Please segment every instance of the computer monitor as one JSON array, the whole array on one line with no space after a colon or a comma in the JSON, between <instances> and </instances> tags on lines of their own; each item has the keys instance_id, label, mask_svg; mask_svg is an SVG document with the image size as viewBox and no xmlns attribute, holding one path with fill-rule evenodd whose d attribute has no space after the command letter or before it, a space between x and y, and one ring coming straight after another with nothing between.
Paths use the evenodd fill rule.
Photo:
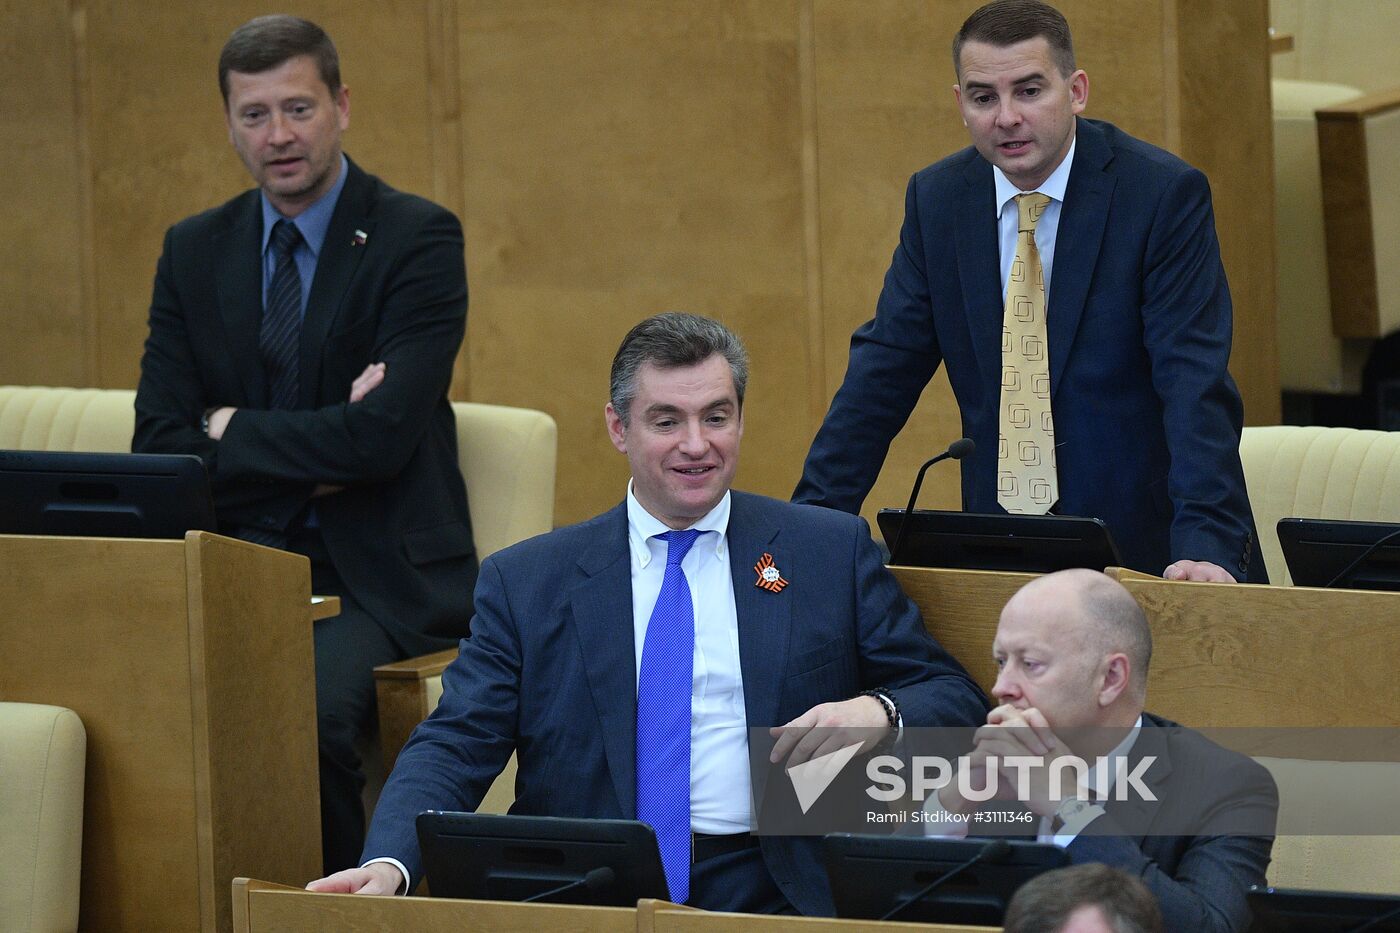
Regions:
<instances>
[{"instance_id":1,"label":"computer monitor","mask_svg":"<svg viewBox=\"0 0 1400 933\"><path fill-rule=\"evenodd\" d=\"M957 511L916 510L910 515L896 554L891 553L891 563L912 566L1041 573L1081 567L1097 570L1121 565L1121 557L1104 522L1096 518L1049 515L1042 516L970 513ZM904 509L881 509L876 517L883 537L893 550L907 516Z\"/></svg>"},{"instance_id":2,"label":"computer monitor","mask_svg":"<svg viewBox=\"0 0 1400 933\"><path fill-rule=\"evenodd\" d=\"M838 917L848 918L879 919L920 892L927 885L995 845L1001 855L959 871L933 891L911 903L893 918L901 921L966 924L1001 927L1008 902L1020 885L1045 871L1069 865L1069 854L1055 845L1016 840L959 839L833 834L824 837L824 855Z\"/></svg>"},{"instance_id":3,"label":"computer monitor","mask_svg":"<svg viewBox=\"0 0 1400 933\"><path fill-rule=\"evenodd\" d=\"M1358 589L1400 591L1400 523L1332 520L1290 517L1280 519L1277 525L1278 536L1293 583L1300 586L1327 587L1331 586Z\"/></svg>"},{"instance_id":4,"label":"computer monitor","mask_svg":"<svg viewBox=\"0 0 1400 933\"><path fill-rule=\"evenodd\" d=\"M118 453L0 450L0 533L13 534L141 538L183 538L187 530L216 530L216 522L208 477L201 459L193 456Z\"/></svg>"},{"instance_id":5,"label":"computer monitor","mask_svg":"<svg viewBox=\"0 0 1400 933\"><path fill-rule=\"evenodd\" d=\"M1253 921L1251 929L1257 933L1346 933L1363 928L1369 933L1400 933L1400 896L1326 891L1265 888L1254 886L1247 895Z\"/></svg>"},{"instance_id":6,"label":"computer monitor","mask_svg":"<svg viewBox=\"0 0 1400 933\"><path fill-rule=\"evenodd\" d=\"M559 903L631 907L641 898L668 899L668 890L655 833L649 825L636 821L426 811L418 815L416 823L426 878L433 896L508 901L541 900Z\"/></svg>"}]
</instances>

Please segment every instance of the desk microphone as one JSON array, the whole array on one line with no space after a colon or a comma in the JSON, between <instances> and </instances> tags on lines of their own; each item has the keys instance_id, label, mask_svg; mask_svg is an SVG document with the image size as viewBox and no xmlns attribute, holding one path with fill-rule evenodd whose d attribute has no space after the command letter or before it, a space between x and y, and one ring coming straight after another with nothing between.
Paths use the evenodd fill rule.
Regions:
<instances>
[{"instance_id":1,"label":"desk microphone","mask_svg":"<svg viewBox=\"0 0 1400 933\"><path fill-rule=\"evenodd\" d=\"M1400 529L1384 536L1364 549L1360 555L1352 561L1329 581L1325 584L1324 588L1333 588L1348 582L1347 578L1357 569L1375 552L1400 537Z\"/></svg>"},{"instance_id":2,"label":"desk microphone","mask_svg":"<svg viewBox=\"0 0 1400 933\"><path fill-rule=\"evenodd\" d=\"M616 874L612 868L604 866L589 871L581 878L550 890L525 898L519 903L528 903L537 902L580 887L585 888L591 892L608 887L616 880Z\"/></svg>"},{"instance_id":3,"label":"desk microphone","mask_svg":"<svg viewBox=\"0 0 1400 933\"><path fill-rule=\"evenodd\" d=\"M890 920L913 904L921 900L945 882L977 864L1003 860L1011 851L1011 846L1006 840L996 839L985 843L973 857L943 874L911 896L900 902L878 919L882 921Z\"/></svg>"},{"instance_id":4,"label":"desk microphone","mask_svg":"<svg viewBox=\"0 0 1400 933\"><path fill-rule=\"evenodd\" d=\"M943 452L925 462L918 472L900 528L891 551L890 564L897 564L896 556L899 552L910 519L926 472L931 466L945 459L961 460L973 454L976 445L970 438L964 437L955 441Z\"/></svg>"}]
</instances>

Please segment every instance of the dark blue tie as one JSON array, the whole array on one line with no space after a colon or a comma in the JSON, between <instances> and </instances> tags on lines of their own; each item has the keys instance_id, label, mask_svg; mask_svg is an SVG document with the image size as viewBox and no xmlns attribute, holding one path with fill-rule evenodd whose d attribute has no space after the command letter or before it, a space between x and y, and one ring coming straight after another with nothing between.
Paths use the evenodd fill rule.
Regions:
<instances>
[{"instance_id":1,"label":"dark blue tie","mask_svg":"<svg viewBox=\"0 0 1400 933\"><path fill-rule=\"evenodd\" d=\"M690 785L691 716L695 624L691 590L680 564L702 532L694 530L672 531L659 536L668 541L667 562L660 592L647 627L638 681L636 750L637 818L651 825L657 836L671 900L683 904L689 897L691 852Z\"/></svg>"},{"instance_id":2,"label":"dark blue tie","mask_svg":"<svg viewBox=\"0 0 1400 933\"><path fill-rule=\"evenodd\" d=\"M296 407L299 381L298 358L302 319L302 284L293 253L303 238L294 223L288 220L280 220L272 227L271 242L276 264L269 288L259 336L259 343L267 378L270 409L290 409Z\"/></svg>"}]
</instances>

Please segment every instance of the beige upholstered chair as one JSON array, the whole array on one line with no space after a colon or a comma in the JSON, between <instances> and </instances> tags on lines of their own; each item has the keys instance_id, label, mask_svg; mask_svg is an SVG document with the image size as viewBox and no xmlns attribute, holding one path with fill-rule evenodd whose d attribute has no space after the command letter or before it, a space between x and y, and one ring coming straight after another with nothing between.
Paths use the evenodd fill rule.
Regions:
<instances>
[{"instance_id":1,"label":"beige upholstered chair","mask_svg":"<svg viewBox=\"0 0 1400 933\"><path fill-rule=\"evenodd\" d=\"M1358 0L1270 0L1271 26L1293 37L1293 50L1272 56L1278 312L1280 379L1283 389L1312 393L1356 393L1362 390L1361 371L1377 340L1400 329L1400 155L1400 60L1393 54L1393 32L1400 23L1400 5Z\"/></svg>"},{"instance_id":2,"label":"beige upholstered chair","mask_svg":"<svg viewBox=\"0 0 1400 933\"><path fill-rule=\"evenodd\" d=\"M82 723L72 710L48 705L0 702L0 880L0 930L17 933L77 930L78 926L83 814L83 798L86 737Z\"/></svg>"},{"instance_id":3,"label":"beige upholstered chair","mask_svg":"<svg viewBox=\"0 0 1400 933\"><path fill-rule=\"evenodd\" d=\"M1360 392L1362 370L1371 342L1338 338L1333 328L1316 111L1358 98L1361 92L1355 87L1320 82L1278 79L1272 82L1275 178L1275 241L1277 256L1277 298L1280 380L1284 390L1335 394Z\"/></svg>"},{"instance_id":4,"label":"beige upholstered chair","mask_svg":"<svg viewBox=\"0 0 1400 933\"><path fill-rule=\"evenodd\" d=\"M525 538L548 532L552 528L557 440L556 422L544 412L483 404L453 403L457 422L459 459L466 482L478 560ZM456 648L376 669L381 745L385 765L390 767L413 728L435 708L442 695L441 672L456 655ZM480 809L484 812L504 812L513 798L515 757L490 790Z\"/></svg>"},{"instance_id":5,"label":"beige upholstered chair","mask_svg":"<svg viewBox=\"0 0 1400 933\"><path fill-rule=\"evenodd\" d=\"M1400 522L1400 433L1317 427L1271 426L1244 428L1240 450L1247 486L1270 580L1275 584L1291 584L1276 533L1277 520L1284 517L1299 517Z\"/></svg>"},{"instance_id":6,"label":"beige upholstered chair","mask_svg":"<svg viewBox=\"0 0 1400 933\"><path fill-rule=\"evenodd\" d=\"M1256 759L1272 772L1280 793L1280 833L1276 838L1267 877L1274 887L1400 894L1400 837L1389 835L1335 835L1336 823L1328 824L1334 808L1328 805L1343 785L1349 795L1364 800L1368 813L1374 812L1378 819L1394 822L1392 814L1400 811L1400 762L1317 761L1289 758L1260 757Z\"/></svg>"},{"instance_id":7,"label":"beige upholstered chair","mask_svg":"<svg viewBox=\"0 0 1400 933\"><path fill-rule=\"evenodd\" d=\"M0 386L0 449L112 452L129 451L134 427L134 391L42 387Z\"/></svg>"}]
</instances>

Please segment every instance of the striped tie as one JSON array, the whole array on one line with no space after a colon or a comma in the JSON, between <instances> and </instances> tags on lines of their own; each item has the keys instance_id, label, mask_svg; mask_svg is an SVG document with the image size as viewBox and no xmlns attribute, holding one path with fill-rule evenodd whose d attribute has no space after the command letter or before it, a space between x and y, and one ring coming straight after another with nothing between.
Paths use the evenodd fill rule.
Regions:
<instances>
[{"instance_id":1,"label":"striped tie","mask_svg":"<svg viewBox=\"0 0 1400 933\"><path fill-rule=\"evenodd\" d=\"M288 220L280 220L274 225L271 237L273 254L276 259L275 271L270 284L260 331L259 344L267 376L270 409L290 409L296 407L299 380L298 359L302 319L302 284L293 254L302 237L294 223Z\"/></svg>"}]
</instances>

